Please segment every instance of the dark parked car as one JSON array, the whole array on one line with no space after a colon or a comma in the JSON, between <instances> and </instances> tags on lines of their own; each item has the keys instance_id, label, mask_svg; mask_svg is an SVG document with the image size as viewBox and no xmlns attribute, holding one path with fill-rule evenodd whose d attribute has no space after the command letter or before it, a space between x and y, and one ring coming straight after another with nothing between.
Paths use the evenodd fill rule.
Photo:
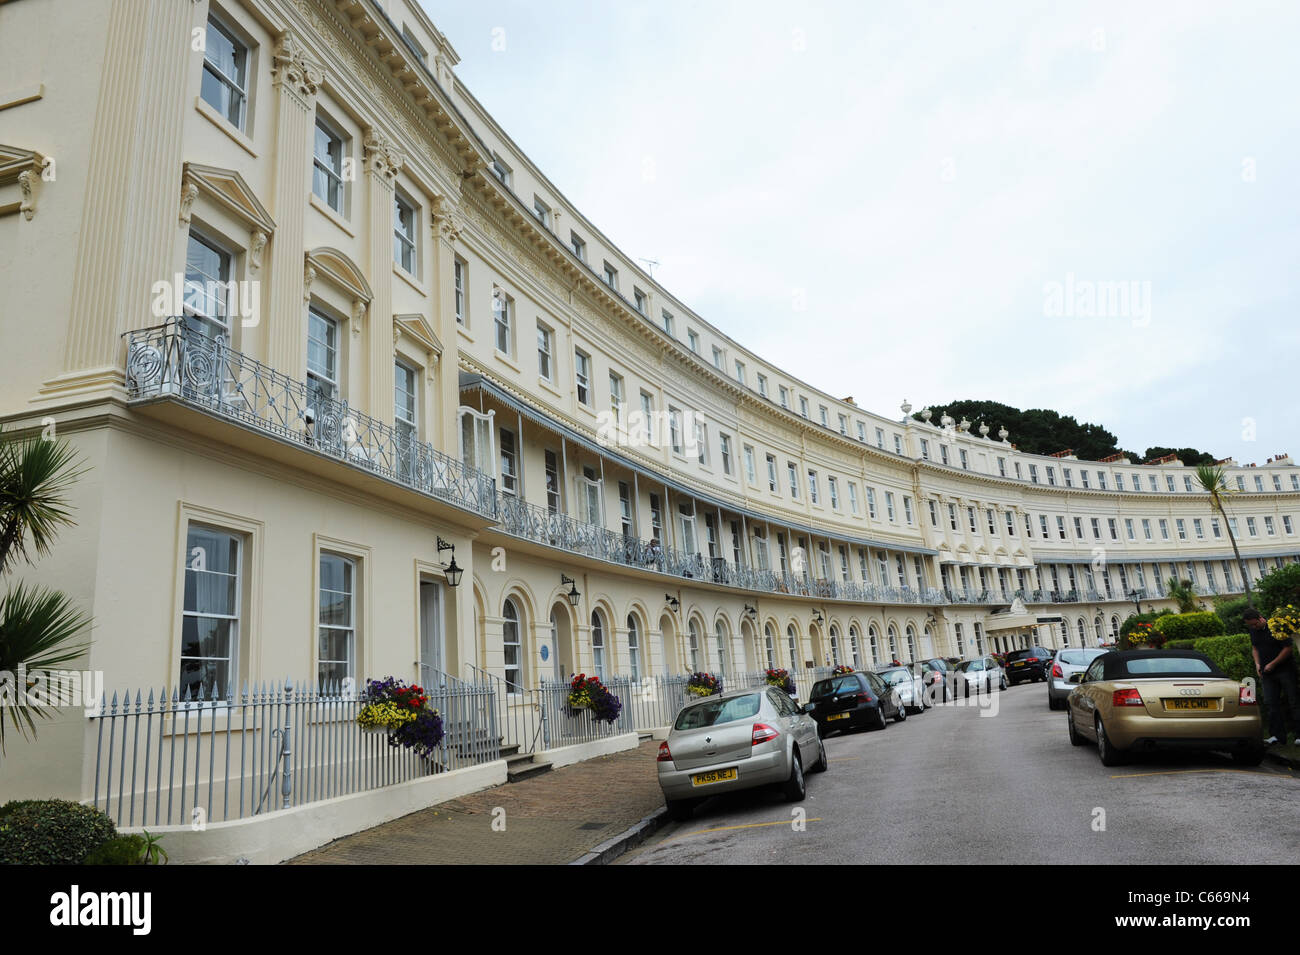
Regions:
<instances>
[{"instance_id":1,"label":"dark parked car","mask_svg":"<svg viewBox=\"0 0 1300 955\"><path fill-rule=\"evenodd\" d=\"M864 727L884 729L889 718L901 722L906 718L906 711L896 690L889 686L874 672L856 672L819 681L812 686L806 710L817 722L819 734L824 737L831 732Z\"/></svg>"},{"instance_id":2,"label":"dark parked car","mask_svg":"<svg viewBox=\"0 0 1300 955\"><path fill-rule=\"evenodd\" d=\"M927 704L934 705L940 702L948 702L949 696L949 684L953 682L952 674L954 669L954 664L943 658L932 658L919 661L922 682L927 694Z\"/></svg>"},{"instance_id":3,"label":"dark parked car","mask_svg":"<svg viewBox=\"0 0 1300 955\"><path fill-rule=\"evenodd\" d=\"M1004 667L1008 684L1013 685L1023 682L1046 681L1053 656L1052 651L1039 646L1034 646L1027 649L1014 650L1007 653Z\"/></svg>"}]
</instances>

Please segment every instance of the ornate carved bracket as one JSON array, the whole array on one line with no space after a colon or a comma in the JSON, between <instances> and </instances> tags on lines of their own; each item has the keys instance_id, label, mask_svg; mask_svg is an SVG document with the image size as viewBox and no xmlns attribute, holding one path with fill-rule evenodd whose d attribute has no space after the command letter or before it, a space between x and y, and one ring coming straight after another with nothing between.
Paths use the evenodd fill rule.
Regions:
<instances>
[{"instance_id":1,"label":"ornate carved bracket","mask_svg":"<svg viewBox=\"0 0 1300 955\"><path fill-rule=\"evenodd\" d=\"M363 142L366 170L390 186L393 184L404 163L404 157L394 144L372 128L367 128Z\"/></svg>"},{"instance_id":2,"label":"ornate carved bracket","mask_svg":"<svg viewBox=\"0 0 1300 955\"><path fill-rule=\"evenodd\" d=\"M286 32L280 36L274 49L272 72L274 82L292 90L302 97L309 99L315 96L324 79L324 72L322 68L307 57L305 49L292 33Z\"/></svg>"}]
</instances>

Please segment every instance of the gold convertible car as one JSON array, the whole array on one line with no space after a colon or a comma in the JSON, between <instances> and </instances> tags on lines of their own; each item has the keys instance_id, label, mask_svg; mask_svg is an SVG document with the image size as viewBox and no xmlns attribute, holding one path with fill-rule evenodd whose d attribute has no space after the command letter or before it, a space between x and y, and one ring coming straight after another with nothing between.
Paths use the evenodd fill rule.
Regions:
<instances>
[{"instance_id":1,"label":"gold convertible car","mask_svg":"<svg viewBox=\"0 0 1300 955\"><path fill-rule=\"evenodd\" d=\"M1103 765L1117 766L1132 754L1163 748L1228 751L1239 765L1259 765L1264 755L1259 711L1253 687L1230 679L1205 655L1191 651L1139 650L1107 653L1093 660L1086 671L1071 676L1076 685L1066 699L1069 740L1076 747L1095 740Z\"/></svg>"}]
</instances>

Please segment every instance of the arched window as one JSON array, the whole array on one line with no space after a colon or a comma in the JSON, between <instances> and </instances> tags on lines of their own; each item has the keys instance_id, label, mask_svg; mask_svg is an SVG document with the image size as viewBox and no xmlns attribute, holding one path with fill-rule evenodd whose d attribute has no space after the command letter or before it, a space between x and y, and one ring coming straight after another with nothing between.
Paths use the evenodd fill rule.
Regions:
<instances>
[{"instance_id":1,"label":"arched window","mask_svg":"<svg viewBox=\"0 0 1300 955\"><path fill-rule=\"evenodd\" d=\"M831 656L833 665L839 665L840 659L839 633L838 626L833 624L829 630Z\"/></svg>"},{"instance_id":2,"label":"arched window","mask_svg":"<svg viewBox=\"0 0 1300 955\"><path fill-rule=\"evenodd\" d=\"M917 658L916 649L916 633L913 625L909 624L905 630L905 635L908 654L908 663L915 662Z\"/></svg>"},{"instance_id":3,"label":"arched window","mask_svg":"<svg viewBox=\"0 0 1300 955\"><path fill-rule=\"evenodd\" d=\"M795 670L799 669L798 637L794 625L792 624L787 627L787 634L788 648L790 663L790 669Z\"/></svg>"},{"instance_id":4,"label":"arched window","mask_svg":"<svg viewBox=\"0 0 1300 955\"><path fill-rule=\"evenodd\" d=\"M766 624L764 632L764 646L767 665L768 669L776 669L775 645L775 636L771 624Z\"/></svg>"},{"instance_id":5,"label":"arched window","mask_svg":"<svg viewBox=\"0 0 1300 955\"><path fill-rule=\"evenodd\" d=\"M1103 618L1099 615L1094 618L1094 629L1099 644L1103 641L1105 636Z\"/></svg>"},{"instance_id":6,"label":"arched window","mask_svg":"<svg viewBox=\"0 0 1300 955\"><path fill-rule=\"evenodd\" d=\"M869 644L872 667L878 666L880 662L879 653L879 635L874 623L869 628Z\"/></svg>"},{"instance_id":7,"label":"arched window","mask_svg":"<svg viewBox=\"0 0 1300 955\"><path fill-rule=\"evenodd\" d=\"M856 625L851 625L849 629L850 641L851 662L855 670L861 669L861 648L859 631Z\"/></svg>"},{"instance_id":8,"label":"arched window","mask_svg":"<svg viewBox=\"0 0 1300 955\"><path fill-rule=\"evenodd\" d=\"M890 657L890 662L898 659L898 641L896 627L890 624L887 631L888 637L888 646Z\"/></svg>"},{"instance_id":9,"label":"arched window","mask_svg":"<svg viewBox=\"0 0 1300 955\"><path fill-rule=\"evenodd\" d=\"M508 693L521 693L523 689L522 654L520 639L520 614L513 599L506 599L503 608L503 633L504 667Z\"/></svg>"},{"instance_id":10,"label":"arched window","mask_svg":"<svg viewBox=\"0 0 1300 955\"><path fill-rule=\"evenodd\" d=\"M726 671L727 646L728 640L725 624L722 620L718 620L715 624L715 632L717 643L718 675L723 675Z\"/></svg>"},{"instance_id":11,"label":"arched window","mask_svg":"<svg viewBox=\"0 0 1300 955\"><path fill-rule=\"evenodd\" d=\"M636 616L629 614L627 618L628 644L631 676L633 680L640 680L639 654L639 631Z\"/></svg>"},{"instance_id":12,"label":"arched window","mask_svg":"<svg viewBox=\"0 0 1300 955\"><path fill-rule=\"evenodd\" d=\"M606 679L605 660L605 646L603 618L598 610L593 610L591 617L591 636L595 674L603 683Z\"/></svg>"},{"instance_id":13,"label":"arched window","mask_svg":"<svg viewBox=\"0 0 1300 955\"><path fill-rule=\"evenodd\" d=\"M1120 622L1118 615L1112 615L1110 622L1110 636L1112 642L1118 642Z\"/></svg>"},{"instance_id":14,"label":"arched window","mask_svg":"<svg viewBox=\"0 0 1300 955\"><path fill-rule=\"evenodd\" d=\"M691 663L692 672L702 672L702 668L700 662L700 637L698 624L696 619L691 619L688 625L688 653Z\"/></svg>"},{"instance_id":15,"label":"arched window","mask_svg":"<svg viewBox=\"0 0 1300 955\"><path fill-rule=\"evenodd\" d=\"M1084 618L1080 617L1077 621L1077 631L1081 647L1087 647L1087 641L1086 626Z\"/></svg>"}]
</instances>

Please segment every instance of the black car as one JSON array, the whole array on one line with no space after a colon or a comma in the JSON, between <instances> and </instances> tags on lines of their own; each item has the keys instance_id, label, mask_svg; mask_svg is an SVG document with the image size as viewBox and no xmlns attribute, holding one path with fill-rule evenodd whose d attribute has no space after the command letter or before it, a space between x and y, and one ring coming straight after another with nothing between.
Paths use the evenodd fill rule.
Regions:
<instances>
[{"instance_id":1,"label":"black car","mask_svg":"<svg viewBox=\"0 0 1300 955\"><path fill-rule=\"evenodd\" d=\"M913 668L920 667L920 672L927 697L927 703L934 705L940 702L948 703L949 695L949 684L953 682L951 675L953 671L953 664L944 658L930 658L918 662Z\"/></svg>"},{"instance_id":2,"label":"black car","mask_svg":"<svg viewBox=\"0 0 1300 955\"><path fill-rule=\"evenodd\" d=\"M834 731L865 727L884 730L890 718L900 722L906 718L906 712L896 691L886 685L878 675L868 672L855 672L819 681L813 685L806 710L817 722L819 734L823 737Z\"/></svg>"},{"instance_id":3,"label":"black car","mask_svg":"<svg viewBox=\"0 0 1300 955\"><path fill-rule=\"evenodd\" d=\"M1034 682L1046 680L1053 657L1053 652L1043 647L1036 646L1024 649L1007 652L1004 667L1008 683L1012 685L1028 681Z\"/></svg>"}]
</instances>

